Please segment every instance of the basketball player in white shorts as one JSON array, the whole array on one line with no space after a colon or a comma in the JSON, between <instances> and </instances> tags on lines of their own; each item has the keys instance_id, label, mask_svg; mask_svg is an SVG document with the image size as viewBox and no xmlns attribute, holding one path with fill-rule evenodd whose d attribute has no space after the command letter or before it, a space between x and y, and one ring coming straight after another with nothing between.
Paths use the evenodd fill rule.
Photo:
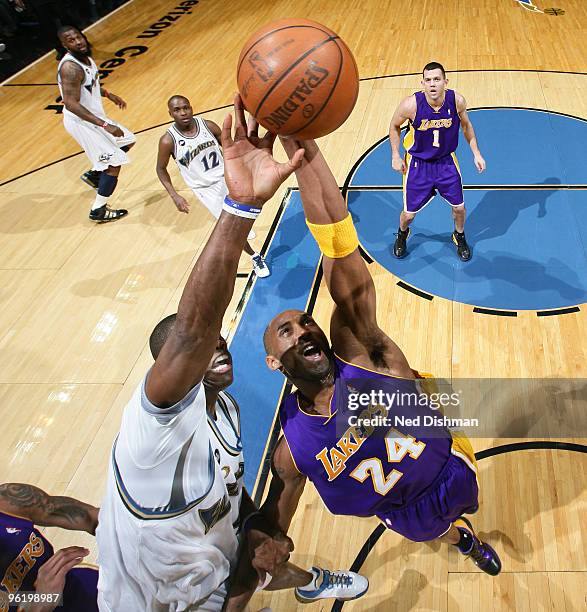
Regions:
<instances>
[{"instance_id":1,"label":"basketball player in white shorts","mask_svg":"<svg viewBox=\"0 0 587 612\"><path fill-rule=\"evenodd\" d=\"M159 141L157 164L157 176L168 192L180 212L189 213L189 203L174 189L167 167L171 156L175 160L182 178L215 219L219 218L228 192L224 178L224 161L219 141L221 128L213 122L194 116L192 107L186 96L174 95L168 100L168 111L174 121ZM244 250L251 258L255 274L262 278L270 275L270 271L263 257L246 242ZM252 230L247 238L252 239L255 235Z\"/></svg>"},{"instance_id":2,"label":"basketball player in white shorts","mask_svg":"<svg viewBox=\"0 0 587 612\"><path fill-rule=\"evenodd\" d=\"M64 26L58 30L59 39L67 52L59 63L57 76L60 92L64 102L63 117L65 128L84 150L92 165L92 171L85 173L81 179L97 189L97 194L89 215L90 220L101 223L117 220L127 215L128 211L124 209L113 210L107 206L108 199L115 190L121 165L129 163L127 152L136 142L134 134L120 124L108 118L104 111L101 98L105 97L122 109L127 108L124 100L100 86L98 69L91 56L91 47L84 35L76 27Z\"/></svg>"},{"instance_id":3,"label":"basketball player in white shorts","mask_svg":"<svg viewBox=\"0 0 587 612\"><path fill-rule=\"evenodd\" d=\"M266 534L259 526L260 515L248 513L252 504L243 501L237 405L226 395L205 393L211 375L222 380L231 370L230 356L220 336L222 320L233 293L239 259L256 214L303 159L300 149L287 164L276 163L270 152L274 135L249 140L241 99L235 98L236 129L233 141L230 115L225 119L221 137L224 151L231 152L226 162L229 199L184 288L174 323L154 349L155 361L123 411L121 427L112 450L106 494L100 511L97 535L100 569L98 602L101 612L147 612L197 610L219 612L224 604L225 583L237 561L240 523L247 534L247 549L253 552L258 577L281 575L293 544L281 534Z\"/></svg>"}]
</instances>

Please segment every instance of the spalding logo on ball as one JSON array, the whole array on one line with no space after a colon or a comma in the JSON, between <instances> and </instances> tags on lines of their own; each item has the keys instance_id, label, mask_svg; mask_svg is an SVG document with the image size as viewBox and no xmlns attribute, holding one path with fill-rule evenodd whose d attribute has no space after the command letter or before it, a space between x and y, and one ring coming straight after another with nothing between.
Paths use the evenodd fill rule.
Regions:
<instances>
[{"instance_id":1,"label":"spalding logo on ball","mask_svg":"<svg viewBox=\"0 0 587 612\"><path fill-rule=\"evenodd\" d=\"M253 34L245 44L239 57L237 73L238 88L247 111L255 117L262 126L275 133L285 136L295 136L301 139L311 139L326 135L341 126L351 113L358 97L359 79L356 63L349 49L336 33L321 24L306 19L285 19L270 23Z\"/></svg>"}]
</instances>

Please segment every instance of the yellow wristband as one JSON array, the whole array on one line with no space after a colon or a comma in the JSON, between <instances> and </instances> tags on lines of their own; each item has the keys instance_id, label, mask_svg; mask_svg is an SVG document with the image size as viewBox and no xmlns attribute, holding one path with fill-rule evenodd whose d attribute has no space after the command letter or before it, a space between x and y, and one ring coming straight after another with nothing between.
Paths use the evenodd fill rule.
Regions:
<instances>
[{"instance_id":1,"label":"yellow wristband","mask_svg":"<svg viewBox=\"0 0 587 612\"><path fill-rule=\"evenodd\" d=\"M341 258L348 255L358 248L359 244L357 233L352 220L350 213L341 221L330 224L314 224L307 221L306 222L322 253L331 258Z\"/></svg>"}]
</instances>

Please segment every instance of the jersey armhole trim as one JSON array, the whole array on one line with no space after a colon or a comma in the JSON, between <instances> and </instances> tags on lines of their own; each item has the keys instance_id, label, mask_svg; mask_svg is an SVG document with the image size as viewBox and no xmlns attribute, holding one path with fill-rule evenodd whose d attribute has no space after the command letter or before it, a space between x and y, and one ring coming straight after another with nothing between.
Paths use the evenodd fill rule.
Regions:
<instances>
[{"instance_id":1,"label":"jersey armhole trim","mask_svg":"<svg viewBox=\"0 0 587 612\"><path fill-rule=\"evenodd\" d=\"M218 397L222 399L223 407L225 410L228 418L232 427L237 435L240 436L241 434L240 417L240 408L234 397L229 393L225 391L221 391ZM229 405L228 407L227 399L231 402L236 414L236 424L230 414Z\"/></svg>"},{"instance_id":2,"label":"jersey armhole trim","mask_svg":"<svg viewBox=\"0 0 587 612\"><path fill-rule=\"evenodd\" d=\"M287 438L281 417L281 408L280 406L279 415L279 419L281 427L283 434L283 440L285 440L285 442L295 468L300 475L306 476L298 467L292 452L288 441ZM296 401L297 403L297 398Z\"/></svg>"},{"instance_id":3,"label":"jersey armhole trim","mask_svg":"<svg viewBox=\"0 0 587 612\"><path fill-rule=\"evenodd\" d=\"M141 388L141 406L145 412L152 416L156 417L160 420L169 420L182 412L190 406L194 401L200 389L202 383L200 382L190 389L184 398L169 408L160 408L151 403L146 393L146 383L151 370L150 368L142 381Z\"/></svg>"},{"instance_id":4,"label":"jersey armhole trim","mask_svg":"<svg viewBox=\"0 0 587 612\"><path fill-rule=\"evenodd\" d=\"M283 438L284 438L288 451L290 455L295 468L300 475L306 476L298 467L288 442L285 432L284 433Z\"/></svg>"}]
</instances>

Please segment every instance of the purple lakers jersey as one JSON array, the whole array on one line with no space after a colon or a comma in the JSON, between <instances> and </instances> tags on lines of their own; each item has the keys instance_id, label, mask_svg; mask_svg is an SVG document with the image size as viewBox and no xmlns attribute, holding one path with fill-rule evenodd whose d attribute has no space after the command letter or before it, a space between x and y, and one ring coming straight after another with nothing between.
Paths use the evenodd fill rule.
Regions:
<instances>
[{"instance_id":1,"label":"purple lakers jersey","mask_svg":"<svg viewBox=\"0 0 587 612\"><path fill-rule=\"evenodd\" d=\"M372 516L410 503L435 481L450 457L452 440L449 432L443 427L422 427L422 417L439 416L428 405L426 396L419 390L417 381L386 376L345 362L335 356L335 388L329 417L306 413L300 408L296 393L286 396L280 407L280 418L283 431L297 469L311 480L328 509L334 514L361 516ZM406 401L389 409L375 402L368 405L364 402L357 410L353 404L353 394L363 381L372 389L384 387L390 392L424 398L418 407L406 407ZM417 426L411 426L416 415L420 417Z\"/></svg>"},{"instance_id":2,"label":"purple lakers jersey","mask_svg":"<svg viewBox=\"0 0 587 612\"><path fill-rule=\"evenodd\" d=\"M417 107L414 122L410 121L409 127L404 140L404 146L407 153L416 158L426 160L433 160L441 158L455 152L457 148L460 124L460 120L457 110L454 90L446 89L443 106L436 112L427 102L424 92L415 92Z\"/></svg>"},{"instance_id":3,"label":"purple lakers jersey","mask_svg":"<svg viewBox=\"0 0 587 612\"><path fill-rule=\"evenodd\" d=\"M29 520L0 512L0 592L11 593L36 590L34 584L40 567L54 554L52 545ZM57 609L71 612L78 611L97 612L97 590L98 570L87 567L77 567L68 571L63 596L63 606ZM0 594L0 612L9 610L4 597Z\"/></svg>"}]
</instances>

